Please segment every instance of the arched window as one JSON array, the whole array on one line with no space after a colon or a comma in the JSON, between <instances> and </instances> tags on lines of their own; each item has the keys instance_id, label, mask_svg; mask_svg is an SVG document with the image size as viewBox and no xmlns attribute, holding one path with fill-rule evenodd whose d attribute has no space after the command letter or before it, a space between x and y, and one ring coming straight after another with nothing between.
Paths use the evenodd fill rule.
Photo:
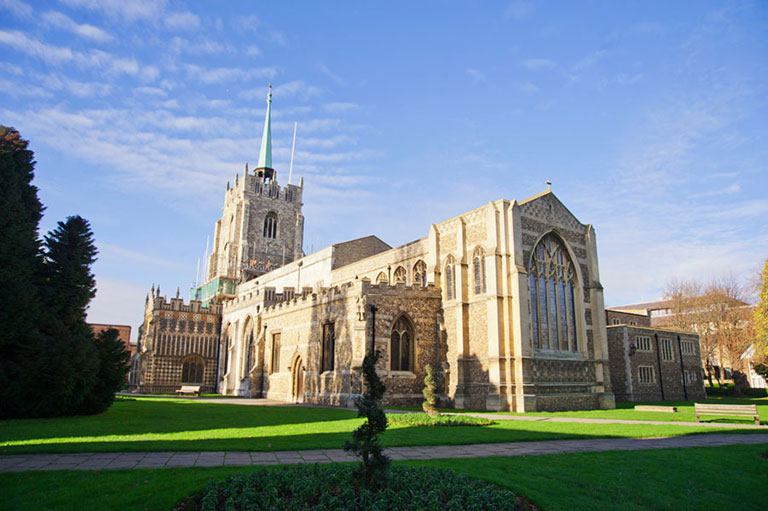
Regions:
<instances>
[{"instance_id":1,"label":"arched window","mask_svg":"<svg viewBox=\"0 0 768 511\"><path fill-rule=\"evenodd\" d=\"M379 284L388 280L385 272L380 272L377 277L376 280L376 284Z\"/></svg>"},{"instance_id":2,"label":"arched window","mask_svg":"<svg viewBox=\"0 0 768 511\"><path fill-rule=\"evenodd\" d=\"M269 212L265 218L263 235L265 238L274 239L276 238L278 220L277 215L273 212Z\"/></svg>"},{"instance_id":3,"label":"arched window","mask_svg":"<svg viewBox=\"0 0 768 511\"><path fill-rule=\"evenodd\" d=\"M397 283L401 283L405 284L406 282L407 276L405 268L401 266L399 266L395 271L393 277L394 282Z\"/></svg>"},{"instance_id":4,"label":"arched window","mask_svg":"<svg viewBox=\"0 0 768 511\"><path fill-rule=\"evenodd\" d=\"M423 287L427 287L427 269L426 264L423 260L418 260L415 264L413 268L414 282L417 286Z\"/></svg>"},{"instance_id":5,"label":"arched window","mask_svg":"<svg viewBox=\"0 0 768 511\"><path fill-rule=\"evenodd\" d=\"M453 257L449 256L446 261L444 273L445 275L446 297L447 300L451 300L456 297L455 288L455 265Z\"/></svg>"},{"instance_id":6,"label":"arched window","mask_svg":"<svg viewBox=\"0 0 768 511\"><path fill-rule=\"evenodd\" d=\"M223 364L223 374L227 374L229 370L230 348L230 344L229 335L228 333L223 336L221 343L223 354L224 361Z\"/></svg>"},{"instance_id":7,"label":"arched window","mask_svg":"<svg viewBox=\"0 0 768 511\"><path fill-rule=\"evenodd\" d=\"M476 295L481 294L486 292L485 262L485 252L480 248L475 250L473 257L473 264L474 294Z\"/></svg>"},{"instance_id":8,"label":"arched window","mask_svg":"<svg viewBox=\"0 0 768 511\"><path fill-rule=\"evenodd\" d=\"M245 337L247 345L247 349L246 366L245 370L246 376L252 370L255 365L256 361L256 345L254 333L252 325L251 325L248 332Z\"/></svg>"},{"instance_id":9,"label":"arched window","mask_svg":"<svg viewBox=\"0 0 768 511\"><path fill-rule=\"evenodd\" d=\"M182 369L182 383L203 383L203 378L205 363L199 356L190 356L184 359Z\"/></svg>"},{"instance_id":10,"label":"arched window","mask_svg":"<svg viewBox=\"0 0 768 511\"><path fill-rule=\"evenodd\" d=\"M335 366L335 338L334 323L330 322L323 325L322 349L321 372L329 371L333 371Z\"/></svg>"},{"instance_id":11,"label":"arched window","mask_svg":"<svg viewBox=\"0 0 768 511\"><path fill-rule=\"evenodd\" d=\"M403 315L393 324L391 335L391 349L390 353L391 357L391 370L396 371L413 371L414 335L414 328L408 318Z\"/></svg>"},{"instance_id":12,"label":"arched window","mask_svg":"<svg viewBox=\"0 0 768 511\"><path fill-rule=\"evenodd\" d=\"M533 251L528 268L531 305L532 336L534 348L557 351L578 351L577 321L576 314L577 283L573 264L564 246L558 237L551 233L542 238Z\"/></svg>"}]
</instances>

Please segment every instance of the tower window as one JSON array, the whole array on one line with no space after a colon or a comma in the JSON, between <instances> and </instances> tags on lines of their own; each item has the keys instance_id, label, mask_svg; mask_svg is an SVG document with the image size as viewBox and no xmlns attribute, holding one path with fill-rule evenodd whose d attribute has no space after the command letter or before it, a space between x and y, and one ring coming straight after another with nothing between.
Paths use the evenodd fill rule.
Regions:
<instances>
[{"instance_id":1,"label":"tower window","mask_svg":"<svg viewBox=\"0 0 768 511\"><path fill-rule=\"evenodd\" d=\"M274 239L276 238L277 230L277 226L278 220L277 216L274 212L270 212L266 217L264 223L264 228L263 235L265 238Z\"/></svg>"}]
</instances>

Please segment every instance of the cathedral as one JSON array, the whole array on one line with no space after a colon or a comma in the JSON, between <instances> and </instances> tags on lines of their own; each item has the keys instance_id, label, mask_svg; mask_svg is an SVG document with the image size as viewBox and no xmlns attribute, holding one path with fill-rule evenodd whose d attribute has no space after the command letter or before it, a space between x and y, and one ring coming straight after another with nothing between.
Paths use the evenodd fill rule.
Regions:
<instances>
[{"instance_id":1,"label":"cathedral","mask_svg":"<svg viewBox=\"0 0 768 511\"><path fill-rule=\"evenodd\" d=\"M182 384L201 384L203 391L284 401L349 406L362 392L361 360L373 349L381 353L377 369L387 388L385 405L420 405L426 366L433 367L442 405L460 408L520 411L611 408L615 406L609 371L603 289L600 282L594 227L579 221L549 189L523 200L494 200L453 218L424 227L424 237L394 248L373 235L332 245L311 254L303 254L302 182L280 186L271 158L271 97L270 93L258 164L226 188L222 217L216 222L205 282L193 289L189 304L177 296L167 301L156 289L147 297L144 323L140 330L138 388L144 392L172 391Z\"/></svg>"}]
</instances>

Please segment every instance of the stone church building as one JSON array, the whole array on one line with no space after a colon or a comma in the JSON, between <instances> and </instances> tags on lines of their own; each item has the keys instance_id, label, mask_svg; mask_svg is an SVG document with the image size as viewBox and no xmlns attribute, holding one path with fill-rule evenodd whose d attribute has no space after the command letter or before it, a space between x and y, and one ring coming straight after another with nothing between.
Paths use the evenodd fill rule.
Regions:
<instances>
[{"instance_id":1,"label":"stone church building","mask_svg":"<svg viewBox=\"0 0 768 511\"><path fill-rule=\"evenodd\" d=\"M595 229L579 221L549 189L523 200L495 200L453 218L424 227L424 237L394 248L374 236L338 243L308 255L302 253L304 219L301 211L303 184L280 186L271 162L270 95L258 166L227 187L222 217L217 222L205 282L193 290L193 300L186 306L180 299L164 300L156 291L149 300L140 343L141 357L157 360L151 368L142 367L143 387L161 384L159 346L183 330L186 335L216 335L216 350L203 342L194 352L176 353L175 371L175 386L191 382L189 369L184 382L183 363L193 355L203 363L198 383L223 394L270 398L283 401L348 405L362 392L361 359L373 348L381 352L378 370L387 388L386 404L420 404L426 365L434 367L442 404L462 408L521 411L614 408L614 398L610 381L603 288L600 283Z\"/></svg>"}]
</instances>

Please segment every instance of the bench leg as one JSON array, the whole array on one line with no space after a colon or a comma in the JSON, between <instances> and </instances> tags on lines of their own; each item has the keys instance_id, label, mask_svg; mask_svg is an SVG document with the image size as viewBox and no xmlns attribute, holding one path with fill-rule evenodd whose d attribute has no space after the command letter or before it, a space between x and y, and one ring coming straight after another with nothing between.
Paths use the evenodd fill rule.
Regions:
<instances>
[{"instance_id":1,"label":"bench leg","mask_svg":"<svg viewBox=\"0 0 768 511\"><path fill-rule=\"evenodd\" d=\"M755 425L758 425L759 427L760 423L759 416L756 416L754 417L755 421Z\"/></svg>"},{"instance_id":2,"label":"bench leg","mask_svg":"<svg viewBox=\"0 0 768 511\"><path fill-rule=\"evenodd\" d=\"M696 420L697 424L699 421L700 423L699 414L696 414Z\"/></svg>"}]
</instances>

